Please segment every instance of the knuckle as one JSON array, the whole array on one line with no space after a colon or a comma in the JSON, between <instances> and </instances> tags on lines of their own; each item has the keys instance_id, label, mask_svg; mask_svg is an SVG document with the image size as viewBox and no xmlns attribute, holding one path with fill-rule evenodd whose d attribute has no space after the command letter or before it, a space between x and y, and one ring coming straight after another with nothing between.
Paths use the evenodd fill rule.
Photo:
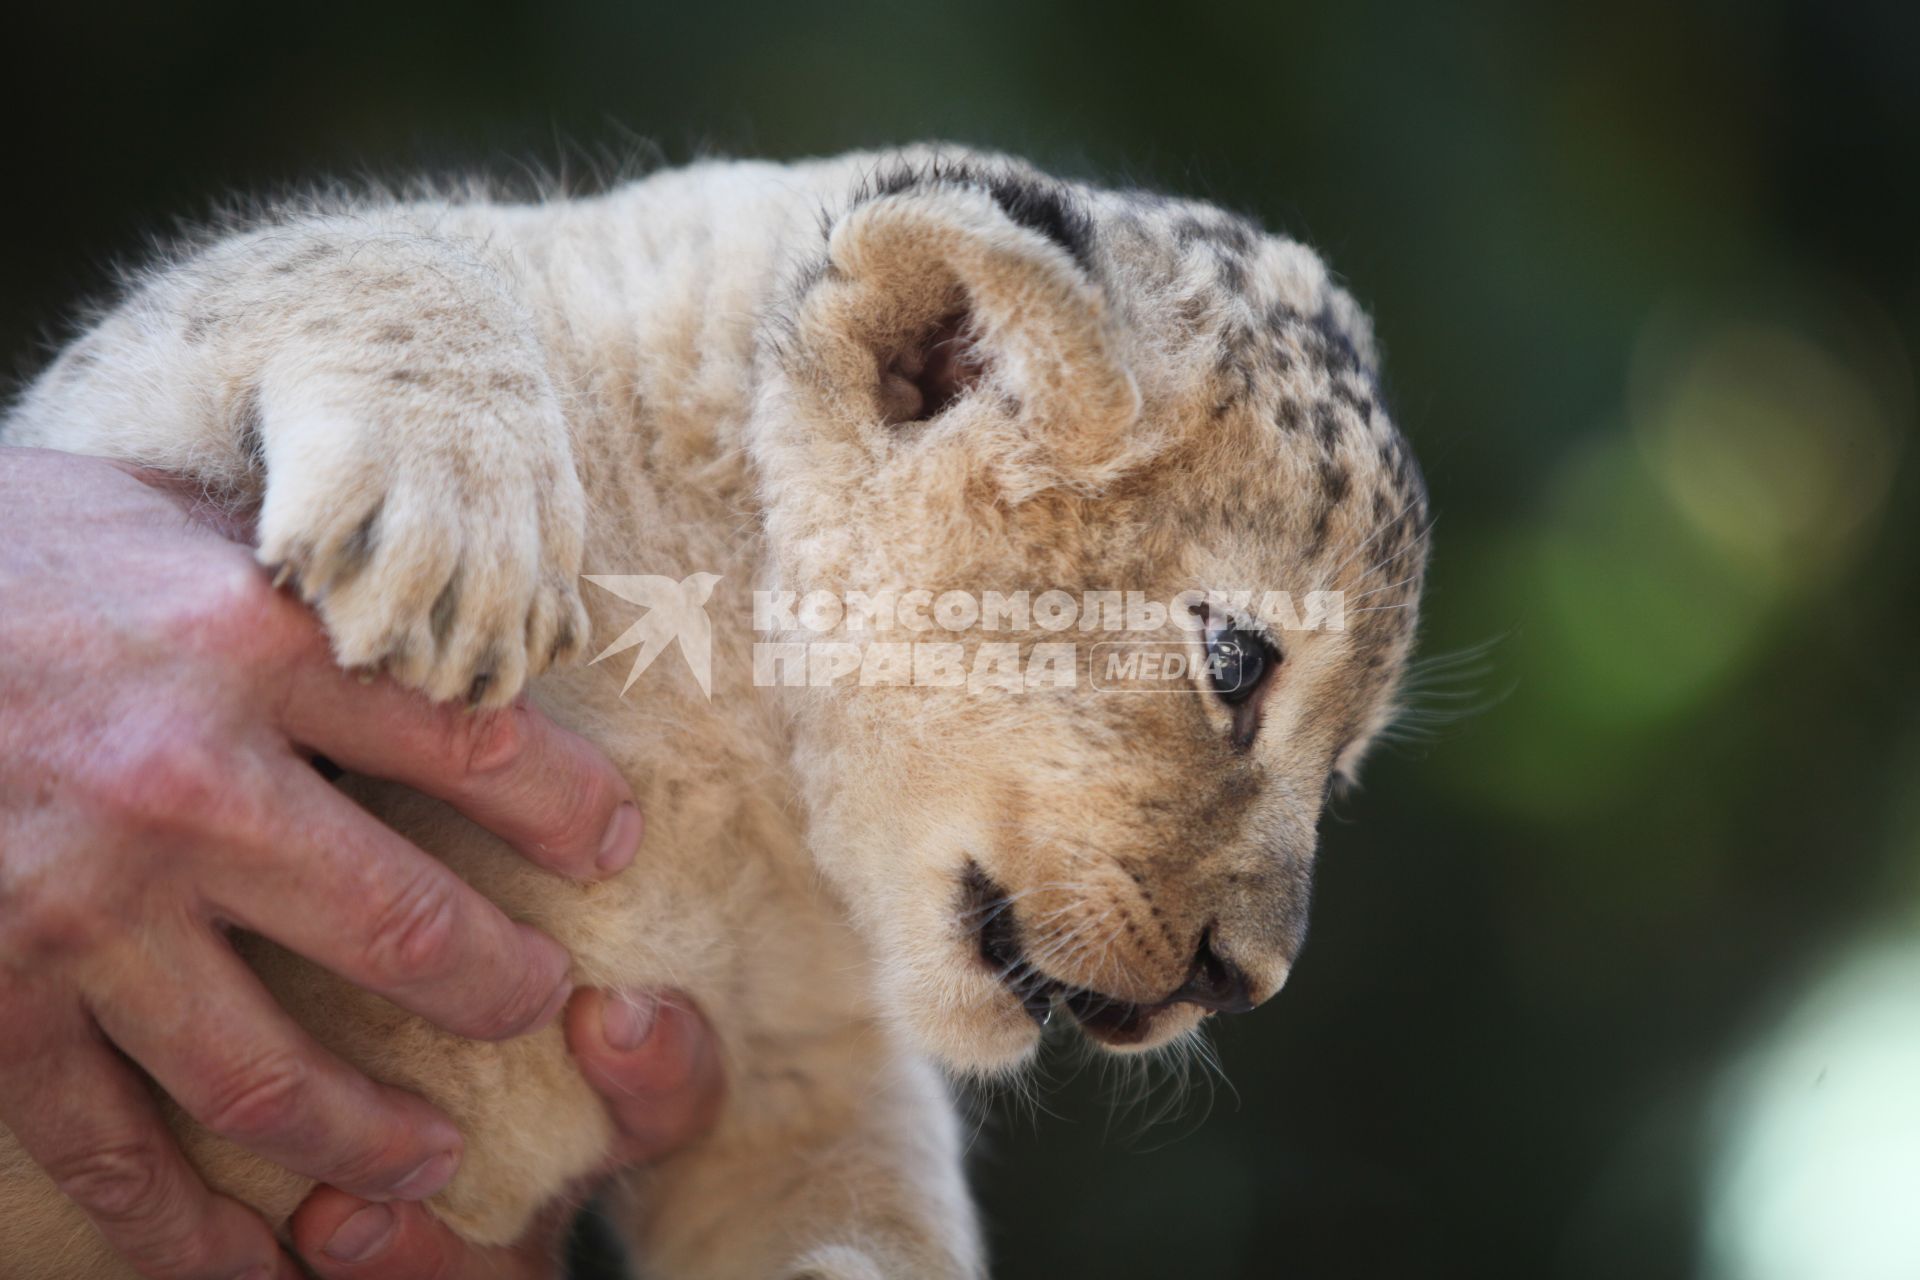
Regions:
<instances>
[{"instance_id":1,"label":"knuckle","mask_svg":"<svg viewBox=\"0 0 1920 1280\"><path fill-rule=\"evenodd\" d=\"M457 881L428 869L418 873L385 905L375 918L367 949L368 960L377 979L390 985L402 985L437 976L445 970L451 958L457 921Z\"/></svg>"},{"instance_id":2,"label":"knuckle","mask_svg":"<svg viewBox=\"0 0 1920 1280\"><path fill-rule=\"evenodd\" d=\"M153 733L105 770L95 783L100 802L122 825L153 835L215 834L243 843L258 842L269 828L272 809L270 790L242 754L185 724Z\"/></svg>"},{"instance_id":3,"label":"knuckle","mask_svg":"<svg viewBox=\"0 0 1920 1280\"><path fill-rule=\"evenodd\" d=\"M58 1190L95 1217L116 1225L132 1225L166 1216L170 1208L164 1172L165 1156L156 1138L126 1137L95 1145L69 1159L51 1163L48 1172Z\"/></svg>"},{"instance_id":4,"label":"knuckle","mask_svg":"<svg viewBox=\"0 0 1920 1280\"><path fill-rule=\"evenodd\" d=\"M27 969L54 958L87 953L111 938L118 931L114 924L115 906L110 892L89 892L93 878L58 875L49 868L36 868L31 874L0 877L0 958L12 969Z\"/></svg>"},{"instance_id":5,"label":"knuckle","mask_svg":"<svg viewBox=\"0 0 1920 1280\"><path fill-rule=\"evenodd\" d=\"M101 760L89 779L92 800L121 824L144 830L170 830L203 824L209 807L219 802L227 784L224 755L203 736L193 731L190 720L183 720L134 730L114 755Z\"/></svg>"},{"instance_id":6,"label":"knuckle","mask_svg":"<svg viewBox=\"0 0 1920 1280\"><path fill-rule=\"evenodd\" d=\"M283 1137L304 1127L309 1113L310 1075L304 1062L290 1055L277 1055L251 1062L214 1081L191 1110L209 1129L242 1145Z\"/></svg>"}]
</instances>

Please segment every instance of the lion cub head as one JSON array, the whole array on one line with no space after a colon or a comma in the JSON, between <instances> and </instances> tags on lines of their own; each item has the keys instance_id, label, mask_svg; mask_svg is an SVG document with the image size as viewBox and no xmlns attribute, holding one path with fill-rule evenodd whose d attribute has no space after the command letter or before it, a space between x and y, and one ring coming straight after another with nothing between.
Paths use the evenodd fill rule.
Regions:
<instances>
[{"instance_id":1,"label":"lion cub head","mask_svg":"<svg viewBox=\"0 0 1920 1280\"><path fill-rule=\"evenodd\" d=\"M1279 990L1305 937L1318 819L1334 779L1349 777L1389 719L1412 641L1426 556L1424 484L1379 398L1368 322L1311 251L1203 204L1061 184L1004 158L910 159L883 166L834 218L771 328L751 436L783 600L799 602L780 622L814 854L874 945L886 1006L938 1057L957 1069L992 1072L1023 1060L1056 1010L1113 1050L1153 1048L1192 1030L1208 1013L1248 1011Z\"/></svg>"}]
</instances>

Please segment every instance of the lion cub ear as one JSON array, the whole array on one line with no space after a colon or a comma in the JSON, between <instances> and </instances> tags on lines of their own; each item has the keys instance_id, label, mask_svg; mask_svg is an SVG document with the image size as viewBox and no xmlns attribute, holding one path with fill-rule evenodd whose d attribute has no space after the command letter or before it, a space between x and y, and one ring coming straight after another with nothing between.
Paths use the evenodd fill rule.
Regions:
<instances>
[{"instance_id":1,"label":"lion cub ear","mask_svg":"<svg viewBox=\"0 0 1920 1280\"><path fill-rule=\"evenodd\" d=\"M1103 292L1075 255L1085 244L1081 220L1062 226L1065 207L1030 198L1023 206L1014 185L939 180L857 202L828 231L825 260L798 298L789 360L805 366L801 383L832 402L820 405L845 428L868 438L896 436L920 422L952 414L954 431L972 433L1025 474L1017 487L1100 487L1123 469L1141 404L1135 382L1114 348Z\"/></svg>"}]
</instances>

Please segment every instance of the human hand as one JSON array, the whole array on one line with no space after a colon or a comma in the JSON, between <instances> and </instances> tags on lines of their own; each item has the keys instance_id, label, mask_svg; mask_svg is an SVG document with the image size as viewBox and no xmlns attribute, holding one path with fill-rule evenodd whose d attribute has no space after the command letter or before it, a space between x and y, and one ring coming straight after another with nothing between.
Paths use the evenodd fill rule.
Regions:
<instances>
[{"instance_id":1,"label":"human hand","mask_svg":"<svg viewBox=\"0 0 1920 1280\"><path fill-rule=\"evenodd\" d=\"M505 1249L483 1249L466 1243L419 1204L369 1202L332 1188L319 1188L298 1210L291 1225L295 1248L319 1280L449 1280L478 1275L503 1280L542 1280L559 1275L567 1229L578 1205L592 1194L592 1183L626 1166L661 1159L710 1127L721 1100L722 1084L718 1055L704 1023L683 1001L609 996L595 990L575 994L565 1017L568 1043L585 1077L606 1102L620 1141L598 1177L558 1198L520 1245Z\"/></svg>"},{"instance_id":2,"label":"human hand","mask_svg":"<svg viewBox=\"0 0 1920 1280\"><path fill-rule=\"evenodd\" d=\"M549 870L584 879L610 874L632 860L642 829L628 786L591 745L522 704L483 714L429 702L383 678L364 682L336 666L311 612L269 584L247 550L187 515L182 503L116 464L36 450L0 449L0 1024L0 1120L136 1269L153 1278L297 1274L259 1217L202 1185L165 1130L139 1068L204 1126L291 1170L370 1200L422 1200L448 1183L462 1153L452 1122L416 1096L369 1080L323 1049L279 1008L226 942L228 927L259 934L462 1036L503 1039L546 1026L567 1002L569 958L558 944L505 914L326 783L309 763L314 755L439 796Z\"/></svg>"}]
</instances>

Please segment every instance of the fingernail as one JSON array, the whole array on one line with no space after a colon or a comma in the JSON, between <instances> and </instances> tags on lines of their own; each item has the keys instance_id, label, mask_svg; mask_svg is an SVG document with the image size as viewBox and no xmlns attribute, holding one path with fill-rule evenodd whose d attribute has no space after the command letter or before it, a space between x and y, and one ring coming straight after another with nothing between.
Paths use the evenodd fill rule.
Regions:
<instances>
[{"instance_id":1,"label":"fingernail","mask_svg":"<svg viewBox=\"0 0 1920 1280\"><path fill-rule=\"evenodd\" d=\"M355 1212L339 1225L323 1246L323 1252L332 1259L343 1262L360 1262L374 1255L386 1244L393 1234L395 1222L393 1211L383 1204L371 1203Z\"/></svg>"},{"instance_id":2,"label":"fingernail","mask_svg":"<svg viewBox=\"0 0 1920 1280\"><path fill-rule=\"evenodd\" d=\"M457 1155L447 1150L425 1160L391 1187L390 1194L396 1198L406 1200L421 1200L436 1194L450 1182L457 1167Z\"/></svg>"},{"instance_id":3,"label":"fingernail","mask_svg":"<svg viewBox=\"0 0 1920 1280\"><path fill-rule=\"evenodd\" d=\"M603 999L601 1017L602 1035L606 1043L618 1052L632 1052L646 1040L654 1025L658 1011L658 1001L650 995L626 996L610 994Z\"/></svg>"},{"instance_id":4,"label":"fingernail","mask_svg":"<svg viewBox=\"0 0 1920 1280\"><path fill-rule=\"evenodd\" d=\"M626 802L617 808L605 831L597 859L597 866L601 872L610 874L627 866L636 854L643 827L640 813L634 803Z\"/></svg>"}]
</instances>

